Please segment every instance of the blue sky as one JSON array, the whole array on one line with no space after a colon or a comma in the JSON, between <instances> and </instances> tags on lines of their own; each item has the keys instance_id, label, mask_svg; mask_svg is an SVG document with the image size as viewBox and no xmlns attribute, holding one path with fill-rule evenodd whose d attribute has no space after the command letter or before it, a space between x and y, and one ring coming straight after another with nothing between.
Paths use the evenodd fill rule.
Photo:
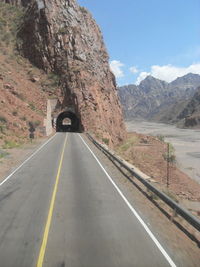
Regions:
<instances>
[{"instance_id":1,"label":"blue sky","mask_svg":"<svg viewBox=\"0 0 200 267\"><path fill-rule=\"evenodd\" d=\"M157 78L165 80L169 82L180 76L182 76L189 72L200 74L200 0L111 0L78 0L79 5L86 7L91 12L101 29L110 58L111 67L116 76L118 85L138 83L146 76L150 74Z\"/></svg>"}]
</instances>

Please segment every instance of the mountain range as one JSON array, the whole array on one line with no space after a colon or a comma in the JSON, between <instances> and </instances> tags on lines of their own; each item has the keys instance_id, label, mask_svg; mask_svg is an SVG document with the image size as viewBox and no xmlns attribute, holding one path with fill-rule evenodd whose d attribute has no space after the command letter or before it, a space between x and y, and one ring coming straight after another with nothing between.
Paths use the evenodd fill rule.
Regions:
<instances>
[{"instance_id":1,"label":"mountain range","mask_svg":"<svg viewBox=\"0 0 200 267\"><path fill-rule=\"evenodd\" d=\"M177 123L182 126L187 127L193 127L199 125L200 109L200 75L190 73L178 78L170 83L157 79L151 76L146 77L137 87L135 84L119 87L118 88L118 92L121 103L123 107L124 116L126 120L139 119L170 123Z\"/></svg>"}]
</instances>

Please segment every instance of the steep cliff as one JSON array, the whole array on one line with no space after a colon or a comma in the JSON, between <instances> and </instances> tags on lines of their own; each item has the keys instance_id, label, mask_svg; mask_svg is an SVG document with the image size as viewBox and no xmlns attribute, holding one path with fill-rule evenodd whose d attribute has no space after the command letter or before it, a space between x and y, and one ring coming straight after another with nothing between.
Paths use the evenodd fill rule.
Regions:
<instances>
[{"instance_id":1,"label":"steep cliff","mask_svg":"<svg viewBox=\"0 0 200 267\"><path fill-rule=\"evenodd\" d=\"M116 143L123 139L126 133L122 117L121 108L116 89L115 77L110 70L108 60L108 56L99 27L86 9L78 5L75 0L33 0L27 10L24 18L24 22L18 34L19 41L18 47L23 55L30 60L33 64L47 72L53 72L59 75L61 84L63 89L63 99L62 103L63 109L67 109L72 111L78 116L82 130L94 132L105 138L105 137Z\"/></svg>"}]
</instances>

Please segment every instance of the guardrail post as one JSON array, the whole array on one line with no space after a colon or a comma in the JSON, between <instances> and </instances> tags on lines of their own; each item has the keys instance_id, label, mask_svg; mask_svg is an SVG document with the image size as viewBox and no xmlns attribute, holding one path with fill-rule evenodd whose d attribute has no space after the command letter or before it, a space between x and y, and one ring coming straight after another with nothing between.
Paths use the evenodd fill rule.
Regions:
<instances>
[{"instance_id":1,"label":"guardrail post","mask_svg":"<svg viewBox=\"0 0 200 267\"><path fill-rule=\"evenodd\" d=\"M175 207L172 211L172 214L170 220L172 223L174 219L177 215L177 212Z\"/></svg>"},{"instance_id":2,"label":"guardrail post","mask_svg":"<svg viewBox=\"0 0 200 267\"><path fill-rule=\"evenodd\" d=\"M167 143L167 189L169 186L169 166L170 158L169 160L170 156L170 145L171 144Z\"/></svg>"}]
</instances>

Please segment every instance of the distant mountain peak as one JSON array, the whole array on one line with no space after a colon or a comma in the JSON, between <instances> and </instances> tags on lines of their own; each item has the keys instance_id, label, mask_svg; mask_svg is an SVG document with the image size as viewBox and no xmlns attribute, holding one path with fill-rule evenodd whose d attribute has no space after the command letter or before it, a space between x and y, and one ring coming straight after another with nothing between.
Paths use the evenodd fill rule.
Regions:
<instances>
[{"instance_id":1,"label":"distant mountain peak","mask_svg":"<svg viewBox=\"0 0 200 267\"><path fill-rule=\"evenodd\" d=\"M126 119L140 118L147 119L154 119L158 120L164 116L169 120L173 120L178 114L183 107L184 103L188 101L194 95L196 88L200 86L200 75L191 73L189 73L181 77L177 78L177 79L170 83L160 80L150 75L145 78L138 86L134 85L130 85L125 87L121 87L118 89L121 102L124 110L124 114ZM173 109L173 105L175 105L177 109Z\"/></svg>"}]
</instances>

